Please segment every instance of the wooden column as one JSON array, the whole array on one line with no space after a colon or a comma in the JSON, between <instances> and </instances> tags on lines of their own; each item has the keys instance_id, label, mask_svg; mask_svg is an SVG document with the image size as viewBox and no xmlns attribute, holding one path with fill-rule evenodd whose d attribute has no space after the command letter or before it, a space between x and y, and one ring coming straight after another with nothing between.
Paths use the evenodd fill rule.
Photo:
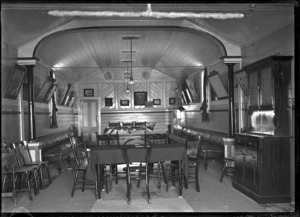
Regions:
<instances>
[{"instance_id":1,"label":"wooden column","mask_svg":"<svg viewBox=\"0 0 300 217\"><path fill-rule=\"evenodd\" d=\"M29 141L34 141L36 138L35 120L34 101L34 87L33 66L31 65L29 65L25 67L27 67L28 83L28 95L29 93L28 102L28 111L29 129Z\"/></svg>"},{"instance_id":2,"label":"wooden column","mask_svg":"<svg viewBox=\"0 0 300 217\"><path fill-rule=\"evenodd\" d=\"M35 141L36 139L35 119L34 102L34 84L33 86L34 81L33 72L33 68L36 63L37 59L35 58L24 58L22 59L18 59L18 65L25 65L27 69L28 81L28 107L29 133L29 141Z\"/></svg>"},{"instance_id":3,"label":"wooden column","mask_svg":"<svg viewBox=\"0 0 300 217\"><path fill-rule=\"evenodd\" d=\"M229 56L231 57L223 57L221 58L228 68L228 89L229 107L228 111L229 110L228 114L229 116L229 128L228 137L232 138L234 137L235 129L235 117L234 98L234 65L237 63L241 62L241 57L233 56Z\"/></svg>"},{"instance_id":4,"label":"wooden column","mask_svg":"<svg viewBox=\"0 0 300 217\"><path fill-rule=\"evenodd\" d=\"M229 95L228 93L229 101L229 137L233 137L233 133L235 133L235 117L234 100L234 73L233 66L234 68L234 63L229 63L225 64L228 66L228 89Z\"/></svg>"}]
</instances>

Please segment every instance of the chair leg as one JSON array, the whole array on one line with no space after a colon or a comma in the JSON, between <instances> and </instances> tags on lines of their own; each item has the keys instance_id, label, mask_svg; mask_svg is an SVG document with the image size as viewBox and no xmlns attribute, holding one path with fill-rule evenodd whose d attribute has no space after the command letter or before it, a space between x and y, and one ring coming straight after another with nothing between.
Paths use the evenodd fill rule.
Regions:
<instances>
[{"instance_id":1,"label":"chair leg","mask_svg":"<svg viewBox=\"0 0 300 217\"><path fill-rule=\"evenodd\" d=\"M49 183L50 185L52 183L49 169L48 165L44 166L46 167L47 175L48 175Z\"/></svg>"},{"instance_id":2,"label":"chair leg","mask_svg":"<svg viewBox=\"0 0 300 217\"><path fill-rule=\"evenodd\" d=\"M103 169L104 179L105 188L107 195L108 193L108 184L107 175L105 169L106 169L104 165Z\"/></svg>"},{"instance_id":3,"label":"chair leg","mask_svg":"<svg viewBox=\"0 0 300 217\"><path fill-rule=\"evenodd\" d=\"M16 182L18 179L19 181L17 183L18 190L21 190L21 185L23 177L22 178L23 174L19 173L15 175L17 176Z\"/></svg>"},{"instance_id":4,"label":"chair leg","mask_svg":"<svg viewBox=\"0 0 300 217\"><path fill-rule=\"evenodd\" d=\"M31 185L30 182L30 173L27 173L26 175L27 183L29 198L29 200L32 201Z\"/></svg>"},{"instance_id":5,"label":"chair leg","mask_svg":"<svg viewBox=\"0 0 300 217\"><path fill-rule=\"evenodd\" d=\"M129 165L127 165L127 195L128 203L130 206L131 202L131 182L129 169Z\"/></svg>"},{"instance_id":6,"label":"chair leg","mask_svg":"<svg viewBox=\"0 0 300 217\"><path fill-rule=\"evenodd\" d=\"M75 176L73 184L72 192L71 193L71 197L75 196L74 195L74 193L76 186L78 175L78 170L76 170Z\"/></svg>"},{"instance_id":7,"label":"chair leg","mask_svg":"<svg viewBox=\"0 0 300 217\"><path fill-rule=\"evenodd\" d=\"M34 181L35 193L36 191L35 195L39 193L38 180L37 175L38 177L38 172L39 171L35 170L33 171Z\"/></svg>"},{"instance_id":8,"label":"chair leg","mask_svg":"<svg viewBox=\"0 0 300 217\"><path fill-rule=\"evenodd\" d=\"M110 189L112 189L112 183L113 177L112 179L113 175L113 171L114 167L115 166L111 165L108 167L110 168L109 171L109 179Z\"/></svg>"},{"instance_id":9,"label":"chair leg","mask_svg":"<svg viewBox=\"0 0 300 217\"><path fill-rule=\"evenodd\" d=\"M197 162L195 169L195 176L196 190L198 192L200 192L199 177L198 178L199 174L199 162Z\"/></svg>"},{"instance_id":10,"label":"chair leg","mask_svg":"<svg viewBox=\"0 0 300 217\"><path fill-rule=\"evenodd\" d=\"M96 180L95 183L95 196L97 200L98 192L98 184Z\"/></svg>"},{"instance_id":11,"label":"chair leg","mask_svg":"<svg viewBox=\"0 0 300 217\"><path fill-rule=\"evenodd\" d=\"M167 182L164 166L163 163L161 163L161 166L164 179L165 185Z\"/></svg>"},{"instance_id":12,"label":"chair leg","mask_svg":"<svg viewBox=\"0 0 300 217\"><path fill-rule=\"evenodd\" d=\"M166 173L167 178L166 181L166 190L168 193L169 180L170 170L169 172L170 168L167 168Z\"/></svg>"},{"instance_id":13,"label":"chair leg","mask_svg":"<svg viewBox=\"0 0 300 217\"><path fill-rule=\"evenodd\" d=\"M115 170L115 183L118 184L118 169L117 165L114 166Z\"/></svg>"},{"instance_id":14,"label":"chair leg","mask_svg":"<svg viewBox=\"0 0 300 217\"><path fill-rule=\"evenodd\" d=\"M158 162L157 166L158 180L158 189L161 189L161 179L160 168L160 164L162 163Z\"/></svg>"},{"instance_id":15,"label":"chair leg","mask_svg":"<svg viewBox=\"0 0 300 217\"><path fill-rule=\"evenodd\" d=\"M85 182L86 170L83 170L83 179L82 188L82 192L84 192L85 188Z\"/></svg>"},{"instance_id":16,"label":"chair leg","mask_svg":"<svg viewBox=\"0 0 300 217\"><path fill-rule=\"evenodd\" d=\"M183 173L184 181L184 186L187 190L188 188L188 182L187 178Z\"/></svg>"},{"instance_id":17,"label":"chair leg","mask_svg":"<svg viewBox=\"0 0 300 217\"><path fill-rule=\"evenodd\" d=\"M17 198L16 189L16 184L15 186L16 182L16 178L17 178L14 172L13 171L12 178L13 185L12 194L13 200L15 207L16 205Z\"/></svg>"},{"instance_id":18,"label":"chair leg","mask_svg":"<svg viewBox=\"0 0 300 217\"><path fill-rule=\"evenodd\" d=\"M60 175L61 173L63 160L61 155L60 158L60 159L58 163L58 171Z\"/></svg>"},{"instance_id":19,"label":"chair leg","mask_svg":"<svg viewBox=\"0 0 300 217\"><path fill-rule=\"evenodd\" d=\"M226 162L224 162L224 164L221 175L220 182L224 181L223 180L224 174L225 174L226 166Z\"/></svg>"},{"instance_id":20,"label":"chair leg","mask_svg":"<svg viewBox=\"0 0 300 217\"><path fill-rule=\"evenodd\" d=\"M149 180L148 171L148 167L146 163L145 179L146 183L147 194L148 198L148 203L151 204L151 201L149 187Z\"/></svg>"},{"instance_id":21,"label":"chair leg","mask_svg":"<svg viewBox=\"0 0 300 217\"><path fill-rule=\"evenodd\" d=\"M6 182L7 174L4 174L2 186L2 192L5 192L6 190Z\"/></svg>"},{"instance_id":22,"label":"chair leg","mask_svg":"<svg viewBox=\"0 0 300 217\"><path fill-rule=\"evenodd\" d=\"M42 190L43 188L43 175L42 166L40 166L39 168L39 172L40 186Z\"/></svg>"}]
</instances>

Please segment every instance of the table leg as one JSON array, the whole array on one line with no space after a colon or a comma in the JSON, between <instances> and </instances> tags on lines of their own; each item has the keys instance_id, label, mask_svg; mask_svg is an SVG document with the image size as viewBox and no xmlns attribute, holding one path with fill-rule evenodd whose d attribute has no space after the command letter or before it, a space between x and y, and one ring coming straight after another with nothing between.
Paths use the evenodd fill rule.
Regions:
<instances>
[{"instance_id":1,"label":"table leg","mask_svg":"<svg viewBox=\"0 0 300 217\"><path fill-rule=\"evenodd\" d=\"M101 199L101 185L100 181L101 183L100 170L100 165L96 164L95 167L96 165L96 170L97 184L97 199Z\"/></svg>"},{"instance_id":2,"label":"table leg","mask_svg":"<svg viewBox=\"0 0 300 217\"><path fill-rule=\"evenodd\" d=\"M183 179L182 181L183 176L182 169L182 162L180 159L179 164L179 198L182 198L182 185Z\"/></svg>"}]
</instances>

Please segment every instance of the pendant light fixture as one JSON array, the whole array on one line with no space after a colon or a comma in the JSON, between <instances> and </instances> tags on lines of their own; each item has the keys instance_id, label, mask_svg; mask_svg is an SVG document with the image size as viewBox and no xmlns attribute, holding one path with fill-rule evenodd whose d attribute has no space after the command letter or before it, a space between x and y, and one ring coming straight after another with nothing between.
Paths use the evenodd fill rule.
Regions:
<instances>
[{"instance_id":1,"label":"pendant light fixture","mask_svg":"<svg viewBox=\"0 0 300 217\"><path fill-rule=\"evenodd\" d=\"M128 83L130 84L134 84L132 73L132 63L133 65L132 60L132 38L130 38L130 53L131 67L131 73L130 78Z\"/></svg>"},{"instance_id":2,"label":"pendant light fixture","mask_svg":"<svg viewBox=\"0 0 300 217\"><path fill-rule=\"evenodd\" d=\"M132 53L134 52L136 52L132 50L132 40L138 40L140 36L138 35L129 35L125 36L122 36L122 39L125 40L130 40L130 60L126 62L130 62L131 63L130 68L130 77L128 83L129 84L134 84L133 75L133 61L134 61L132 57Z\"/></svg>"},{"instance_id":3,"label":"pendant light fixture","mask_svg":"<svg viewBox=\"0 0 300 217\"><path fill-rule=\"evenodd\" d=\"M129 93L130 92L128 84L128 77L126 76L127 84L126 92ZM126 74L127 76L128 74L128 63L127 61L127 67Z\"/></svg>"}]
</instances>

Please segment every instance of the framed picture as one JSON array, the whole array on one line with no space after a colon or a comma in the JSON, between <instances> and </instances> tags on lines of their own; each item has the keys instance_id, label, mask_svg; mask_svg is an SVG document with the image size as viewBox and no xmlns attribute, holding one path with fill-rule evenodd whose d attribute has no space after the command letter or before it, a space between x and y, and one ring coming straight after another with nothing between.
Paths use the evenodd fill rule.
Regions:
<instances>
[{"instance_id":1,"label":"framed picture","mask_svg":"<svg viewBox=\"0 0 300 217\"><path fill-rule=\"evenodd\" d=\"M159 99L153 99L153 105L161 105L161 100Z\"/></svg>"},{"instance_id":2,"label":"framed picture","mask_svg":"<svg viewBox=\"0 0 300 217\"><path fill-rule=\"evenodd\" d=\"M169 105L175 105L176 101L176 99L174 98L169 98Z\"/></svg>"},{"instance_id":3,"label":"framed picture","mask_svg":"<svg viewBox=\"0 0 300 217\"><path fill-rule=\"evenodd\" d=\"M105 98L105 106L109 107L112 106L113 106L113 99L111 98Z\"/></svg>"},{"instance_id":4,"label":"framed picture","mask_svg":"<svg viewBox=\"0 0 300 217\"><path fill-rule=\"evenodd\" d=\"M22 85L26 70L25 68L18 65L15 65L13 70L6 84L5 91L5 98L14 99L16 99L18 95L21 85Z\"/></svg>"},{"instance_id":5,"label":"framed picture","mask_svg":"<svg viewBox=\"0 0 300 217\"><path fill-rule=\"evenodd\" d=\"M129 100L120 100L120 106L129 106Z\"/></svg>"},{"instance_id":6,"label":"framed picture","mask_svg":"<svg viewBox=\"0 0 300 217\"><path fill-rule=\"evenodd\" d=\"M84 89L84 97L93 97L94 95L94 89Z\"/></svg>"},{"instance_id":7,"label":"framed picture","mask_svg":"<svg viewBox=\"0 0 300 217\"><path fill-rule=\"evenodd\" d=\"M63 95L62 100L60 104L60 105L64 106L67 100L66 100L68 96L69 91L71 87L71 84L68 84L66 89L65 90L64 94Z\"/></svg>"},{"instance_id":8,"label":"framed picture","mask_svg":"<svg viewBox=\"0 0 300 217\"><path fill-rule=\"evenodd\" d=\"M228 95L224 85L218 72L217 71L212 71L208 77L208 80L213 88L215 92L218 99L221 99L228 98Z\"/></svg>"},{"instance_id":9,"label":"framed picture","mask_svg":"<svg viewBox=\"0 0 300 217\"><path fill-rule=\"evenodd\" d=\"M235 75L240 85L240 86L246 95L248 95L248 76L246 71L244 70L240 70L236 72L235 71Z\"/></svg>"},{"instance_id":10,"label":"framed picture","mask_svg":"<svg viewBox=\"0 0 300 217\"><path fill-rule=\"evenodd\" d=\"M145 105L145 103L147 100L147 92L145 91L143 92L134 92L134 105Z\"/></svg>"}]
</instances>

